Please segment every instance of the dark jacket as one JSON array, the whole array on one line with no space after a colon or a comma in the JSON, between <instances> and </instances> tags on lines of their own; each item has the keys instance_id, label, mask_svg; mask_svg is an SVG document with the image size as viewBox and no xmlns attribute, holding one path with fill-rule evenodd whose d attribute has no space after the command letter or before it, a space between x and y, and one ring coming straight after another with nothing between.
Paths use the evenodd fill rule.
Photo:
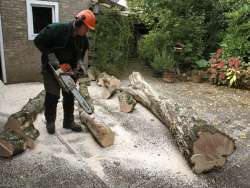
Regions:
<instances>
[{"instance_id":1,"label":"dark jacket","mask_svg":"<svg viewBox=\"0 0 250 188\"><path fill-rule=\"evenodd\" d=\"M56 56L61 64L66 63L70 64L72 68L75 68L79 59L83 59L86 51L89 47L89 44L87 36L79 37L81 36L73 37L74 28L73 27L73 23L71 22L69 23L54 23L47 26L43 29L40 32L34 40L34 43L38 49L42 52L42 68L44 69L48 68L48 54L51 53L55 53Z\"/></svg>"}]
</instances>

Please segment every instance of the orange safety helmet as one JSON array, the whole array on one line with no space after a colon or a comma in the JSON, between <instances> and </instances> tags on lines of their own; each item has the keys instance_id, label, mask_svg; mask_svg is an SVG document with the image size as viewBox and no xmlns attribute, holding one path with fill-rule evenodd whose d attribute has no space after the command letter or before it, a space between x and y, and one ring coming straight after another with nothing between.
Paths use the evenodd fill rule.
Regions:
<instances>
[{"instance_id":1,"label":"orange safety helmet","mask_svg":"<svg viewBox=\"0 0 250 188\"><path fill-rule=\"evenodd\" d=\"M83 23L90 29L93 30L95 30L96 20L96 18L94 14L91 10L83 10L80 12L75 16L76 20L76 25L80 26L82 22Z\"/></svg>"}]
</instances>

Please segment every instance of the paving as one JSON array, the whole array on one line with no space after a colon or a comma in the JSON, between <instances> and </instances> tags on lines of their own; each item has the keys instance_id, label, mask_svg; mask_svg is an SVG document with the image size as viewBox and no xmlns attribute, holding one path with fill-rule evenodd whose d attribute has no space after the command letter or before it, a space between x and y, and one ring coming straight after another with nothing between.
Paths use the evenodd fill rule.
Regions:
<instances>
[{"instance_id":1,"label":"paving","mask_svg":"<svg viewBox=\"0 0 250 188\"><path fill-rule=\"evenodd\" d=\"M166 84L146 71L144 71L146 79L158 93L164 96L175 100L180 104L187 106L205 120L218 124L227 124L231 131L229 134L236 140L237 150L229 157L225 166L221 169L202 175L195 175L190 168L176 146L173 138L165 126L142 106L138 104L133 112L128 114L119 112L118 98L114 97L108 100L100 99L101 88L92 82L89 90L94 101L95 111L115 133L115 144L107 148L100 147L86 128L80 133L74 133L62 128L63 111L61 100L58 106L55 135L48 135L45 128L45 122L43 114L39 115L34 124L41 134L37 140L35 149L27 151L10 159L0 159L0 187L89 187L134 188L138 187L145 188L192 187L222 187L229 188L240 187L244 188L250 187L250 147L250 92L213 86L205 83L199 84L188 82L180 82L172 84ZM10 114L19 110L29 99L39 93L43 88L42 83L26 83L28 84L1 85L0 96L0 122L2 126ZM76 103L75 115L76 119L79 123L77 104ZM129 83L124 75L123 84Z\"/></svg>"}]
</instances>

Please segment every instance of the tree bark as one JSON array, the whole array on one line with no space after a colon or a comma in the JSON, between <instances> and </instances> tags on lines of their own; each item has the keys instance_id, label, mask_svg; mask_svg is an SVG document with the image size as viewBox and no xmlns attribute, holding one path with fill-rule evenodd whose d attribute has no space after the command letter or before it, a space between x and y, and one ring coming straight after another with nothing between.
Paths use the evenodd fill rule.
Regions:
<instances>
[{"instance_id":1,"label":"tree bark","mask_svg":"<svg viewBox=\"0 0 250 188\"><path fill-rule=\"evenodd\" d=\"M97 141L102 147L106 147L110 146L114 144L115 136L114 132L107 126L95 112L94 113L90 115L86 113L80 108L79 112L80 120L82 123L86 125L94 137ZM79 88L80 94L84 96L89 100L90 100L89 94L87 90L86 84L85 84L84 81L80 82L79 83Z\"/></svg>"},{"instance_id":2,"label":"tree bark","mask_svg":"<svg viewBox=\"0 0 250 188\"><path fill-rule=\"evenodd\" d=\"M35 98L31 99L25 104L21 110L11 115L8 119L8 120L4 126L4 130L0 135L0 156L3 157L10 157L23 151L28 147L32 149L33 147L34 149L34 141L39 135L39 131L34 127L33 122L34 122L36 118L38 113L39 113L43 110L44 106L45 95L45 91L41 91Z\"/></svg>"},{"instance_id":3,"label":"tree bark","mask_svg":"<svg viewBox=\"0 0 250 188\"><path fill-rule=\"evenodd\" d=\"M132 95L134 99L148 109L169 129L175 140L181 152L187 160L195 173L201 173L209 171L213 169L223 167L228 156L232 154L235 149L235 143L233 139L219 130L219 126L212 125L205 121L197 117L195 113L189 111L184 107L166 98L159 96L146 81L145 82L140 73L133 73L129 78L132 87L123 88L121 89Z\"/></svg>"},{"instance_id":4,"label":"tree bark","mask_svg":"<svg viewBox=\"0 0 250 188\"><path fill-rule=\"evenodd\" d=\"M27 144L26 139L18 134L14 131L9 129L5 131L0 134L0 157L3 157L8 158L20 153L21 153L27 149Z\"/></svg>"}]
</instances>

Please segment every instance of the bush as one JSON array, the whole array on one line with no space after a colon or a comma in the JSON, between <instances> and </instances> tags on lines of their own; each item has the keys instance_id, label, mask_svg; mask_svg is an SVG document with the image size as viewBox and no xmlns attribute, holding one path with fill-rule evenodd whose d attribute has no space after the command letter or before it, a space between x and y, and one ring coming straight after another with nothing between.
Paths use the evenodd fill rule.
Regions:
<instances>
[{"instance_id":1,"label":"bush","mask_svg":"<svg viewBox=\"0 0 250 188\"><path fill-rule=\"evenodd\" d=\"M212 56L210 60L211 64L210 73L210 80L213 84L222 85L227 85L231 87L237 87L235 88L244 87L249 87L250 83L249 82L250 74L249 69L250 71L250 65L243 62L240 58L236 57L224 58L223 51L219 48L216 53Z\"/></svg>"},{"instance_id":2,"label":"bush","mask_svg":"<svg viewBox=\"0 0 250 188\"><path fill-rule=\"evenodd\" d=\"M91 40L94 51L96 57L94 60L94 66L102 71L106 71L107 73L117 75L127 63L129 54L129 49L130 47L129 42L133 36L132 34L131 23L130 18L126 16L122 16L118 10L113 9L109 9L104 11L99 15L97 17L98 23L96 27L96 32L91 33Z\"/></svg>"},{"instance_id":3,"label":"bush","mask_svg":"<svg viewBox=\"0 0 250 188\"><path fill-rule=\"evenodd\" d=\"M156 0L150 1L144 1L142 0L134 2L137 6L143 9L143 13L141 14L141 18L147 26L151 29L148 35L145 36L140 43L140 49L139 49L141 56L147 60L147 61L152 62L156 55L156 51L161 51L164 49L166 49L169 55L173 56L175 62L180 69L185 69L190 67L191 63L201 58L204 52L205 44L203 39L205 34L205 24L204 26L205 15L196 13L194 4L197 4L195 0L183 0L157 1ZM183 47L181 52L175 51L175 47L179 44Z\"/></svg>"},{"instance_id":4,"label":"bush","mask_svg":"<svg viewBox=\"0 0 250 188\"><path fill-rule=\"evenodd\" d=\"M250 9L249 0L243 0L237 1L229 0L231 1L227 1L225 5L230 6L229 10L225 13L228 23L228 27L222 43L221 42L221 46L223 49L224 54L225 58L234 57L239 57L243 58L244 62L248 63L250 55L250 18L249 20L250 13Z\"/></svg>"}]
</instances>

